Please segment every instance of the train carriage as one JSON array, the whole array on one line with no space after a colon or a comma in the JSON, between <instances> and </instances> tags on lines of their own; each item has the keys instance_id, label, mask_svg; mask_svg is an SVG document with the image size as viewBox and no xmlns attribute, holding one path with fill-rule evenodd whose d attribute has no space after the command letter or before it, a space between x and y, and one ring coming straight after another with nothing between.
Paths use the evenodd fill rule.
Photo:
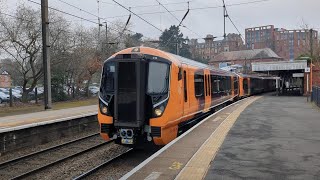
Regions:
<instances>
[{"instance_id":1,"label":"train carriage","mask_svg":"<svg viewBox=\"0 0 320 180\"><path fill-rule=\"evenodd\" d=\"M167 144L178 136L179 129L184 124L190 121L202 113L207 112L213 109L217 106L233 100L241 96L249 96L251 91L256 92L255 87L258 84L263 86L259 79L251 81L250 77L239 75L226 71L220 70L204 64L179 56L156 49L145 47L136 47L123 50L115 54L104 62L99 97L99 109L98 118L101 130L101 136L106 140L114 139L116 143L128 145L136 145L148 143L159 145Z\"/></svg>"}]
</instances>

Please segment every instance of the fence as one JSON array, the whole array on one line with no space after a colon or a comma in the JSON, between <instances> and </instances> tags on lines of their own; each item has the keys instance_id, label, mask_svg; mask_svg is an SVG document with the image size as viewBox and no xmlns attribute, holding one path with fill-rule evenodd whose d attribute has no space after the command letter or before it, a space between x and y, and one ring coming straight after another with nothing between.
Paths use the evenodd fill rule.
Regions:
<instances>
[{"instance_id":1,"label":"fence","mask_svg":"<svg viewBox=\"0 0 320 180\"><path fill-rule=\"evenodd\" d=\"M314 86L312 88L311 101L314 102L315 102L315 103L319 108L320 106L320 87Z\"/></svg>"}]
</instances>

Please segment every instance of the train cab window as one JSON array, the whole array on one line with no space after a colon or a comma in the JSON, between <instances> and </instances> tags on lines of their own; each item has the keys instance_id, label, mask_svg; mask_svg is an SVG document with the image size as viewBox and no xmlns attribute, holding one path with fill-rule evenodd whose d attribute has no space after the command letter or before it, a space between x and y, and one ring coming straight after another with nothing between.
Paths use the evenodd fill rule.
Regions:
<instances>
[{"instance_id":1,"label":"train cab window","mask_svg":"<svg viewBox=\"0 0 320 180\"><path fill-rule=\"evenodd\" d=\"M169 74L169 65L165 63L157 62L150 62L149 65L149 67L147 91L148 94L165 94L168 92Z\"/></svg>"},{"instance_id":2,"label":"train cab window","mask_svg":"<svg viewBox=\"0 0 320 180\"><path fill-rule=\"evenodd\" d=\"M194 75L195 95L196 97L200 97L204 96L204 75L196 74Z\"/></svg>"},{"instance_id":3,"label":"train cab window","mask_svg":"<svg viewBox=\"0 0 320 180\"><path fill-rule=\"evenodd\" d=\"M100 93L102 97L103 99L104 97L109 92L113 92L114 90L114 81L115 67L115 63L113 62L106 62L104 66L102 75L101 80Z\"/></svg>"},{"instance_id":4,"label":"train cab window","mask_svg":"<svg viewBox=\"0 0 320 180\"><path fill-rule=\"evenodd\" d=\"M184 83L184 101L187 102L187 75L185 70L183 73L184 81L183 79Z\"/></svg>"}]
</instances>

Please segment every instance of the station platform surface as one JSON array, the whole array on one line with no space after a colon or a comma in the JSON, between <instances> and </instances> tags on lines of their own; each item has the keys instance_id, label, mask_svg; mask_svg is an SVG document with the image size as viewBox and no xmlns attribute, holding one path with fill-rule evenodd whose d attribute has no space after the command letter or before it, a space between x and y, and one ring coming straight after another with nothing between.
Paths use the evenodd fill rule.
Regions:
<instances>
[{"instance_id":1,"label":"station platform surface","mask_svg":"<svg viewBox=\"0 0 320 180\"><path fill-rule=\"evenodd\" d=\"M315 179L320 178L320 109L307 102L305 97L281 97L269 95L251 97L237 102L207 118L184 134L160 150L124 176L122 179L233 179Z\"/></svg>"},{"instance_id":2,"label":"station platform surface","mask_svg":"<svg viewBox=\"0 0 320 180\"><path fill-rule=\"evenodd\" d=\"M12 116L0 117L0 133L14 130L19 129L30 127L57 122L83 117L97 114L98 105L91 105L89 106L83 106L79 107L71 108L56 110L50 110L38 112Z\"/></svg>"}]
</instances>

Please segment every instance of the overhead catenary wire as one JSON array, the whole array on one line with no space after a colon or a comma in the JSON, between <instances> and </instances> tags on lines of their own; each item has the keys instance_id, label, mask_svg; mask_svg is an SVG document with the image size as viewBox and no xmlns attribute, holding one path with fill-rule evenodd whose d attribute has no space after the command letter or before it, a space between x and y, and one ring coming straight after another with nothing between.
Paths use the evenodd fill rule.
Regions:
<instances>
[{"instance_id":1,"label":"overhead catenary wire","mask_svg":"<svg viewBox=\"0 0 320 180\"><path fill-rule=\"evenodd\" d=\"M67 5L79 10L84 12L88 14L96 17L99 18L99 16L85 10L76 6L62 0L56 0L59 1Z\"/></svg>"},{"instance_id":2,"label":"overhead catenary wire","mask_svg":"<svg viewBox=\"0 0 320 180\"><path fill-rule=\"evenodd\" d=\"M244 5L253 4L264 2L270 1L272 0L257 0L253 1L239 3L229 4L226 5L227 7L238 6ZM215 9L223 7L224 6L207 6L205 7L201 7L191 8L188 10L192 11L199 10L211 9ZM155 12L147 12L137 13L137 15L145 15L160 14L167 13L167 11L159 11ZM126 17L129 15L116 15L118 16L113 16L105 17L106 19L117 18ZM188 9L177 9L175 10L170 10L170 12L184 12Z\"/></svg>"},{"instance_id":3,"label":"overhead catenary wire","mask_svg":"<svg viewBox=\"0 0 320 180\"><path fill-rule=\"evenodd\" d=\"M56 8L50 7L48 7L49 9L65 14L79 19L92 23L100 25L102 25L94 21L84 18L81 17L67 12L60 10ZM41 3L33 1L34 0L26 0L35 4L41 5Z\"/></svg>"},{"instance_id":4,"label":"overhead catenary wire","mask_svg":"<svg viewBox=\"0 0 320 180\"><path fill-rule=\"evenodd\" d=\"M4 15L17 19L28 22L33 22L33 21L22 18L9 14L1 12L0 13L0 14Z\"/></svg>"},{"instance_id":5,"label":"overhead catenary wire","mask_svg":"<svg viewBox=\"0 0 320 180\"><path fill-rule=\"evenodd\" d=\"M139 15L133 12L129 9L121 4L114 0L112 1L114 2L120 6L136 16L140 19L147 23L148 24L161 32L164 32L162 30L151 23L143 18Z\"/></svg>"},{"instance_id":6,"label":"overhead catenary wire","mask_svg":"<svg viewBox=\"0 0 320 180\"><path fill-rule=\"evenodd\" d=\"M222 0L223 4L223 6L224 10L226 14L225 18L226 16L230 21L239 34L243 41L245 42L245 40L242 35L238 28L233 21L230 16L227 10L224 0ZM225 35L224 36L225 38Z\"/></svg>"},{"instance_id":7,"label":"overhead catenary wire","mask_svg":"<svg viewBox=\"0 0 320 180\"><path fill-rule=\"evenodd\" d=\"M158 0L156 0L159 4L161 6L173 17L179 22L180 20L170 11Z\"/></svg>"},{"instance_id":8,"label":"overhead catenary wire","mask_svg":"<svg viewBox=\"0 0 320 180\"><path fill-rule=\"evenodd\" d=\"M177 32L179 28L189 13L190 9L189 11L189 2L188 5L188 10L187 11L179 23L179 25L177 27ZM168 45L172 38L173 38L174 34L172 34L165 45L166 47Z\"/></svg>"},{"instance_id":9,"label":"overhead catenary wire","mask_svg":"<svg viewBox=\"0 0 320 180\"><path fill-rule=\"evenodd\" d=\"M202 37L200 35L189 28L185 25L181 24L183 23L181 22L180 21L176 16L163 5L165 4L163 4L158 0L156 0L159 4L161 6L172 16L179 22L180 22L180 23L179 27L181 25L183 25L181 26L185 28L194 34L200 37ZM189 1L185 3L188 3L188 10L189 8ZM186 15L188 13L187 11Z\"/></svg>"},{"instance_id":10,"label":"overhead catenary wire","mask_svg":"<svg viewBox=\"0 0 320 180\"><path fill-rule=\"evenodd\" d=\"M50 9L72 17L74 17L87 22L95 24L102 26L103 25L96 22L97 21L93 21L94 19L91 20L91 19L84 18L67 12L60 10L56 8L51 7L47 7ZM83 9L73 5L72 5L73 4L67 3L71 5L68 5L71 6L77 9L82 9L82 11L87 13L88 11L83 10ZM107 27L111 30L120 33L123 31L116 29L109 27ZM108 22L117 26L120 27L120 26L112 22L100 17L101 18L99 19L104 19L104 21ZM32 0L26 0L35 4L41 5L41 4ZM128 29L124 30L133 33L139 33ZM99 16L92 14L93 16L98 17L99 17ZM16 16L10 15L11 16L15 18L17 18ZM152 39L152 38L147 37L147 38ZM69 22L73 22L74 20L73 21L69 21ZM52 22L50 23L54 23L56 22ZM8 15L10 14L5 14ZM2 14L4 14L3 12Z\"/></svg>"}]
</instances>

